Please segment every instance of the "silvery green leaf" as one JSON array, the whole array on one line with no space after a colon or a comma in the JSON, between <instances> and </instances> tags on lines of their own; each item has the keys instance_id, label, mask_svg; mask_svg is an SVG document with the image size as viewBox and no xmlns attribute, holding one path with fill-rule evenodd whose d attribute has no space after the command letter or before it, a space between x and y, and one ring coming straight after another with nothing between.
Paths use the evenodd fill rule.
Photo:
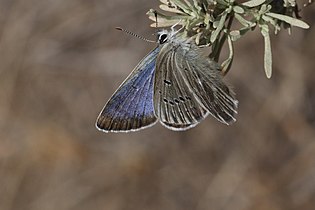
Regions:
<instances>
[{"instance_id":1,"label":"silvery green leaf","mask_svg":"<svg viewBox=\"0 0 315 210\"><path fill-rule=\"evenodd\" d=\"M188 23L187 25L187 29L189 29L190 30L203 23L203 20L197 19L187 19Z\"/></svg>"},{"instance_id":2,"label":"silvery green leaf","mask_svg":"<svg viewBox=\"0 0 315 210\"><path fill-rule=\"evenodd\" d=\"M216 28L217 28L220 22L220 20L217 20L213 22L213 27Z\"/></svg>"},{"instance_id":3,"label":"silvery green leaf","mask_svg":"<svg viewBox=\"0 0 315 210\"><path fill-rule=\"evenodd\" d=\"M231 13L233 9L233 8L234 7L230 6L226 9L226 13Z\"/></svg>"},{"instance_id":4,"label":"silvery green leaf","mask_svg":"<svg viewBox=\"0 0 315 210\"><path fill-rule=\"evenodd\" d=\"M197 0L193 0L194 6L197 7L198 7L198 3L199 4ZM201 3L201 2L200 1L200 3Z\"/></svg>"},{"instance_id":5,"label":"silvery green leaf","mask_svg":"<svg viewBox=\"0 0 315 210\"><path fill-rule=\"evenodd\" d=\"M209 21L214 22L210 20L212 19L211 18L209 14L207 14L209 13L205 14L204 21L205 26L206 24L206 29L209 29L210 25L209 23L211 22Z\"/></svg>"},{"instance_id":6,"label":"silvery green leaf","mask_svg":"<svg viewBox=\"0 0 315 210\"><path fill-rule=\"evenodd\" d=\"M263 4L260 9L259 11L259 15L262 15L269 11L272 7L270 6L272 5L269 5Z\"/></svg>"},{"instance_id":7,"label":"silvery green leaf","mask_svg":"<svg viewBox=\"0 0 315 210\"><path fill-rule=\"evenodd\" d=\"M276 20L275 19L265 15L262 15L262 19L267 22L273 25L275 29L275 34L276 34L281 30L280 26Z\"/></svg>"},{"instance_id":8,"label":"silvery green leaf","mask_svg":"<svg viewBox=\"0 0 315 210\"><path fill-rule=\"evenodd\" d=\"M267 15L274 18L278 19L287 23L293 26L296 26L304 29L308 29L309 27L310 26L306 23L298 19L288 16L274 13L269 12L265 14Z\"/></svg>"},{"instance_id":9,"label":"silvery green leaf","mask_svg":"<svg viewBox=\"0 0 315 210\"><path fill-rule=\"evenodd\" d=\"M181 0L184 1L184 2L190 9L192 11L196 14L198 14L198 10L197 7L196 7L193 5L187 0Z\"/></svg>"},{"instance_id":10,"label":"silvery green leaf","mask_svg":"<svg viewBox=\"0 0 315 210\"><path fill-rule=\"evenodd\" d=\"M258 6L266 2L266 0L252 0L242 3L243 6L250 7L250 8Z\"/></svg>"},{"instance_id":11,"label":"silvery green leaf","mask_svg":"<svg viewBox=\"0 0 315 210\"><path fill-rule=\"evenodd\" d=\"M230 32L231 40L234 41L238 40L240 38L247 32L252 29L249 27L245 27L239 30L234 30Z\"/></svg>"},{"instance_id":12,"label":"silvery green leaf","mask_svg":"<svg viewBox=\"0 0 315 210\"><path fill-rule=\"evenodd\" d=\"M195 7L199 14L199 12L203 9L199 6L203 3L200 1L200 2L196 0L193 0L194 9Z\"/></svg>"},{"instance_id":13,"label":"silvery green leaf","mask_svg":"<svg viewBox=\"0 0 315 210\"><path fill-rule=\"evenodd\" d=\"M227 12L223 12L223 15L222 15L218 25L215 31L213 31L210 38L210 42L213 43L217 38L224 26L225 21L227 16Z\"/></svg>"},{"instance_id":14,"label":"silvery green leaf","mask_svg":"<svg viewBox=\"0 0 315 210\"><path fill-rule=\"evenodd\" d=\"M185 4L185 3L180 0L160 0L161 3L169 7L177 8L178 10L180 9L185 13L190 15L192 12L191 8Z\"/></svg>"},{"instance_id":15,"label":"silvery green leaf","mask_svg":"<svg viewBox=\"0 0 315 210\"><path fill-rule=\"evenodd\" d=\"M240 30L234 30L229 33L231 37L231 40L234 41L239 40L237 39L241 38L242 35L241 34Z\"/></svg>"},{"instance_id":16,"label":"silvery green leaf","mask_svg":"<svg viewBox=\"0 0 315 210\"><path fill-rule=\"evenodd\" d=\"M175 6L174 8L172 7L167 6L167 5L162 4L158 7L160 7L160 9L165 11L179 14L186 14L180 10L178 10Z\"/></svg>"},{"instance_id":17,"label":"silvery green leaf","mask_svg":"<svg viewBox=\"0 0 315 210\"><path fill-rule=\"evenodd\" d=\"M243 26L248 27L253 27L257 24L256 23L249 21L244 18L242 18L244 17L238 14L234 14L234 16Z\"/></svg>"},{"instance_id":18,"label":"silvery green leaf","mask_svg":"<svg viewBox=\"0 0 315 210\"><path fill-rule=\"evenodd\" d=\"M234 12L239 14L243 14L245 11L242 7L238 6L234 6L233 9Z\"/></svg>"},{"instance_id":19,"label":"silvery green leaf","mask_svg":"<svg viewBox=\"0 0 315 210\"><path fill-rule=\"evenodd\" d=\"M172 1L166 0L161 0L159 1L163 1L167 2L166 5L168 5L168 2L171 2L178 7L182 9L185 13L190 14L191 14L191 8L188 6L183 2L179 0L170 0Z\"/></svg>"},{"instance_id":20,"label":"silvery green leaf","mask_svg":"<svg viewBox=\"0 0 315 210\"><path fill-rule=\"evenodd\" d=\"M229 6L229 2L228 2L224 0L216 0L216 3L221 5L228 6Z\"/></svg>"},{"instance_id":21,"label":"silvery green leaf","mask_svg":"<svg viewBox=\"0 0 315 210\"><path fill-rule=\"evenodd\" d=\"M271 46L269 33L269 29L267 24L262 24L260 25L261 33L264 38L264 44L265 48L264 57L264 65L265 71L267 78L271 78L272 74L272 57Z\"/></svg>"},{"instance_id":22,"label":"silvery green leaf","mask_svg":"<svg viewBox=\"0 0 315 210\"><path fill-rule=\"evenodd\" d=\"M155 21L159 22L158 23L158 27L166 27L171 26L177 23L178 23L181 25L182 25L186 22L185 21L187 18L188 17L179 15L175 16L167 16L160 13L157 13L157 18L155 15L155 10L150 9L146 14L148 15L150 20L151 20L155 22L150 25L152 27L156 27L156 25Z\"/></svg>"},{"instance_id":23,"label":"silvery green leaf","mask_svg":"<svg viewBox=\"0 0 315 210\"><path fill-rule=\"evenodd\" d=\"M213 1L211 0L199 0L197 1L201 3L200 4L205 6L206 9L211 3L212 5Z\"/></svg>"},{"instance_id":24,"label":"silvery green leaf","mask_svg":"<svg viewBox=\"0 0 315 210\"><path fill-rule=\"evenodd\" d=\"M264 15L262 15L262 19L267 22L273 25L274 26L278 25L277 24L277 21L271 17Z\"/></svg>"},{"instance_id":25,"label":"silvery green leaf","mask_svg":"<svg viewBox=\"0 0 315 210\"><path fill-rule=\"evenodd\" d=\"M204 13L201 11L203 11L203 7L202 4L203 4L201 0L200 2L196 0L193 0L194 4L195 9L196 8L198 14L202 13L200 12Z\"/></svg>"},{"instance_id":26,"label":"silvery green leaf","mask_svg":"<svg viewBox=\"0 0 315 210\"><path fill-rule=\"evenodd\" d=\"M187 0L174 0L177 1L183 1L190 9L192 6L192 4Z\"/></svg>"}]
</instances>

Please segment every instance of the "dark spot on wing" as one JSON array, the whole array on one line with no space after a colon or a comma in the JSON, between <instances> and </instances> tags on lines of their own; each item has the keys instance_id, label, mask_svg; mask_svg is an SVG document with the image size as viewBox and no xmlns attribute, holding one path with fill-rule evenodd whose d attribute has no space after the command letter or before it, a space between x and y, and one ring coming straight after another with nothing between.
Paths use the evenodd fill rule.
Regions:
<instances>
[{"instance_id":1,"label":"dark spot on wing","mask_svg":"<svg viewBox=\"0 0 315 210\"><path fill-rule=\"evenodd\" d=\"M187 96L184 97L188 100L191 100L191 97Z\"/></svg>"},{"instance_id":2,"label":"dark spot on wing","mask_svg":"<svg viewBox=\"0 0 315 210\"><path fill-rule=\"evenodd\" d=\"M132 88L137 89L139 89L134 85L132 85Z\"/></svg>"},{"instance_id":3,"label":"dark spot on wing","mask_svg":"<svg viewBox=\"0 0 315 210\"><path fill-rule=\"evenodd\" d=\"M164 83L168 85L171 85L172 83L170 81L166 80L164 80Z\"/></svg>"},{"instance_id":4,"label":"dark spot on wing","mask_svg":"<svg viewBox=\"0 0 315 210\"><path fill-rule=\"evenodd\" d=\"M179 96L179 99L184 102L185 102L185 99L181 96Z\"/></svg>"}]
</instances>

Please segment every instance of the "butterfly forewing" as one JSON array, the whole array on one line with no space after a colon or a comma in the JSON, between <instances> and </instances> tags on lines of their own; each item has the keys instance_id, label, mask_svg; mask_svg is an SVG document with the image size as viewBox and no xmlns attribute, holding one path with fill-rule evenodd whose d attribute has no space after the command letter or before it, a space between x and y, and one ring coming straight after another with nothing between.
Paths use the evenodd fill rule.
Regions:
<instances>
[{"instance_id":1,"label":"butterfly forewing","mask_svg":"<svg viewBox=\"0 0 315 210\"><path fill-rule=\"evenodd\" d=\"M101 112L96 122L96 126L103 131L125 131L136 130L150 125L156 122L157 120L154 114L153 101L153 92L154 76L156 57L160 50L158 46L146 56L135 68L132 72L117 90L109 100Z\"/></svg>"}]
</instances>

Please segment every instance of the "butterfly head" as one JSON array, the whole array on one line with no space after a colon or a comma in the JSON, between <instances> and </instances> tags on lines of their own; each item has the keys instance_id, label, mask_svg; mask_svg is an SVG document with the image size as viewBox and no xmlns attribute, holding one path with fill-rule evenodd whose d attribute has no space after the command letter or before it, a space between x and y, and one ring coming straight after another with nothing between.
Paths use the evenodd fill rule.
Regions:
<instances>
[{"instance_id":1,"label":"butterfly head","mask_svg":"<svg viewBox=\"0 0 315 210\"><path fill-rule=\"evenodd\" d=\"M185 27L181 27L179 30L175 30L175 26L179 25L178 24L178 23L172 26L170 31L166 30L162 30L157 33L158 37L158 41L156 41L160 44L163 44L169 41L174 41L174 38L178 36L176 35Z\"/></svg>"}]
</instances>

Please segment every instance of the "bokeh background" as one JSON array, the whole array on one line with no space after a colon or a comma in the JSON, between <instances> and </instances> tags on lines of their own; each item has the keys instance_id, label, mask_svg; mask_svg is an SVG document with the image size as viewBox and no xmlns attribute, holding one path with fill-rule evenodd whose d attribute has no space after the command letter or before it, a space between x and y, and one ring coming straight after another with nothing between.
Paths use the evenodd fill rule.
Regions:
<instances>
[{"instance_id":1,"label":"bokeh background","mask_svg":"<svg viewBox=\"0 0 315 210\"><path fill-rule=\"evenodd\" d=\"M162 209L175 210L302 210L314 209L315 203L315 53L315 8L311 6L303 10L301 14L304 20L312 26L309 30L294 28L292 37L284 31L272 38L274 65L273 77L269 80L265 77L263 67L263 39L256 30L235 44L236 55L232 69L226 78L233 85L240 103L236 123L231 126L226 126L209 117L193 129L183 132L173 132L159 125L137 132L125 134L107 134L97 131L93 123L104 104L141 58L153 48L154 44L145 42L115 30L117 25L154 40L154 30L148 26L150 22L145 14L150 8L157 8L158 1L138 0L89 0L0 0L0 210L87 210L136 210L143 209L158 210Z\"/></svg>"}]
</instances>

